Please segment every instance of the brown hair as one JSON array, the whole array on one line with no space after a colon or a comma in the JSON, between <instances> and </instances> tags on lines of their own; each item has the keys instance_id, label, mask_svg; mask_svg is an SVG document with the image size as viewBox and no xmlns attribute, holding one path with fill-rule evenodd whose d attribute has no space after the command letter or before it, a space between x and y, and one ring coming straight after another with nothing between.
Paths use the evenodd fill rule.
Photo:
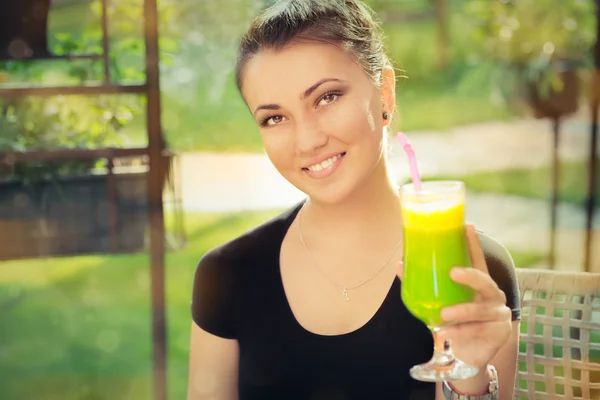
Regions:
<instances>
[{"instance_id":1,"label":"brown hair","mask_svg":"<svg viewBox=\"0 0 600 400\"><path fill-rule=\"evenodd\" d=\"M381 73L384 68L391 65L389 58L385 54L380 24L373 11L359 0L278 0L254 19L248 31L241 40L236 68L236 81L238 89L242 90L243 69L248 61L264 49L279 50L294 41L313 41L333 44L349 52L377 86L381 84Z\"/></svg>"}]
</instances>

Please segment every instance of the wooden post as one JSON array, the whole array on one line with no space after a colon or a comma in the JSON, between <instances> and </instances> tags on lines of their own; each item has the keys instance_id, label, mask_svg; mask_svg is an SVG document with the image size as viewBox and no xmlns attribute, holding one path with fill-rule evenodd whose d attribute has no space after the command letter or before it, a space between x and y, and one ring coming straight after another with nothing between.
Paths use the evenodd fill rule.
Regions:
<instances>
[{"instance_id":1,"label":"wooden post","mask_svg":"<svg viewBox=\"0 0 600 400\"><path fill-rule=\"evenodd\" d=\"M447 67L448 61L448 52L449 38L448 25L445 0L434 0L436 22L437 44L437 62L439 70L443 70Z\"/></svg>"},{"instance_id":2,"label":"wooden post","mask_svg":"<svg viewBox=\"0 0 600 400\"><path fill-rule=\"evenodd\" d=\"M109 84L111 80L110 73L110 59L109 48L110 50L109 42L108 19L108 0L101 0L101 4L102 12L101 16L102 36L102 46L103 50L102 57L103 61L104 81L105 84Z\"/></svg>"},{"instance_id":3,"label":"wooden post","mask_svg":"<svg viewBox=\"0 0 600 400\"><path fill-rule=\"evenodd\" d=\"M559 138L560 134L560 118L556 116L553 120L553 145L552 168L552 183L551 206L550 246L549 257L549 269L554 269L556 261L556 239L558 198L560 177L559 160L559 146L560 142Z\"/></svg>"},{"instance_id":4,"label":"wooden post","mask_svg":"<svg viewBox=\"0 0 600 400\"><path fill-rule=\"evenodd\" d=\"M118 227L117 204L116 178L114 172L114 160L111 155L107 160L107 183L109 224L110 238L110 248L112 253L116 253L119 249L118 240Z\"/></svg>"},{"instance_id":5,"label":"wooden post","mask_svg":"<svg viewBox=\"0 0 600 400\"><path fill-rule=\"evenodd\" d=\"M154 400L167 400L166 364L167 360L166 353L165 289L165 237L163 199L163 152L164 142L162 138L160 89L157 0L144 0L144 15L146 58L147 90L147 117L149 166L148 183L148 204L150 223L151 283L152 318L152 328L154 371Z\"/></svg>"},{"instance_id":6,"label":"wooden post","mask_svg":"<svg viewBox=\"0 0 600 400\"><path fill-rule=\"evenodd\" d=\"M600 107L600 0L596 0L596 42L594 51L595 65L595 70L593 76L591 106L591 125L590 148L588 170L587 199L586 210L587 208L587 217L585 247L584 271L591 272L593 232L593 224L595 208L596 177L597 163L598 131Z\"/></svg>"}]
</instances>

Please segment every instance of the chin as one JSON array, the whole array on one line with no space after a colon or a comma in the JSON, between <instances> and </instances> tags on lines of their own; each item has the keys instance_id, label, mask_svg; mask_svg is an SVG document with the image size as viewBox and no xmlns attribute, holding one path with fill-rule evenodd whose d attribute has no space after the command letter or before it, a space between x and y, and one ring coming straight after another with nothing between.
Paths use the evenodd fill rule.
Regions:
<instances>
[{"instance_id":1,"label":"chin","mask_svg":"<svg viewBox=\"0 0 600 400\"><path fill-rule=\"evenodd\" d=\"M314 193L307 194L311 199L312 202L324 205L330 205L343 204L344 200L348 198L348 196L340 192L334 193L312 192Z\"/></svg>"},{"instance_id":2,"label":"chin","mask_svg":"<svg viewBox=\"0 0 600 400\"><path fill-rule=\"evenodd\" d=\"M306 194L314 202L325 205L331 205L340 204L349 198L356 189L356 186L347 182L341 182L339 181L331 184L322 184L302 185L296 186L299 190Z\"/></svg>"}]
</instances>

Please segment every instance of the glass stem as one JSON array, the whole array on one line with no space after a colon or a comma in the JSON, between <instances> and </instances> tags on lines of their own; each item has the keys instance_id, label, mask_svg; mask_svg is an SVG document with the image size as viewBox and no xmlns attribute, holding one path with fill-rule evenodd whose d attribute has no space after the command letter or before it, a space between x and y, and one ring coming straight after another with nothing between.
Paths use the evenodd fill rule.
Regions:
<instances>
[{"instance_id":1,"label":"glass stem","mask_svg":"<svg viewBox=\"0 0 600 400\"><path fill-rule=\"evenodd\" d=\"M451 343L449 339L443 340L440 334L440 327L432 328L432 332L434 343L434 351L433 356L430 363L435 364L437 366L442 367L446 366L451 367L454 363L456 359L451 347Z\"/></svg>"}]
</instances>

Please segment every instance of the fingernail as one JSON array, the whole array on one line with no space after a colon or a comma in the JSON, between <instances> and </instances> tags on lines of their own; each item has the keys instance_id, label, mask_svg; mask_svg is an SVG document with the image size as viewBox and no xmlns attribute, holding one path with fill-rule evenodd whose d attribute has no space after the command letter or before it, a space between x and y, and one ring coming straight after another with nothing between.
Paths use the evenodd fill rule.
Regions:
<instances>
[{"instance_id":1,"label":"fingernail","mask_svg":"<svg viewBox=\"0 0 600 400\"><path fill-rule=\"evenodd\" d=\"M397 276L401 278L403 274L403 264L404 263L400 262L397 267L396 274Z\"/></svg>"},{"instance_id":2,"label":"fingernail","mask_svg":"<svg viewBox=\"0 0 600 400\"><path fill-rule=\"evenodd\" d=\"M441 318L447 321L450 320L451 320L452 314L451 310L445 309L443 309L440 314Z\"/></svg>"},{"instance_id":3,"label":"fingernail","mask_svg":"<svg viewBox=\"0 0 600 400\"><path fill-rule=\"evenodd\" d=\"M454 267L451 271L451 276L454 278L459 278L463 277L465 273L463 268L459 267Z\"/></svg>"}]
</instances>

